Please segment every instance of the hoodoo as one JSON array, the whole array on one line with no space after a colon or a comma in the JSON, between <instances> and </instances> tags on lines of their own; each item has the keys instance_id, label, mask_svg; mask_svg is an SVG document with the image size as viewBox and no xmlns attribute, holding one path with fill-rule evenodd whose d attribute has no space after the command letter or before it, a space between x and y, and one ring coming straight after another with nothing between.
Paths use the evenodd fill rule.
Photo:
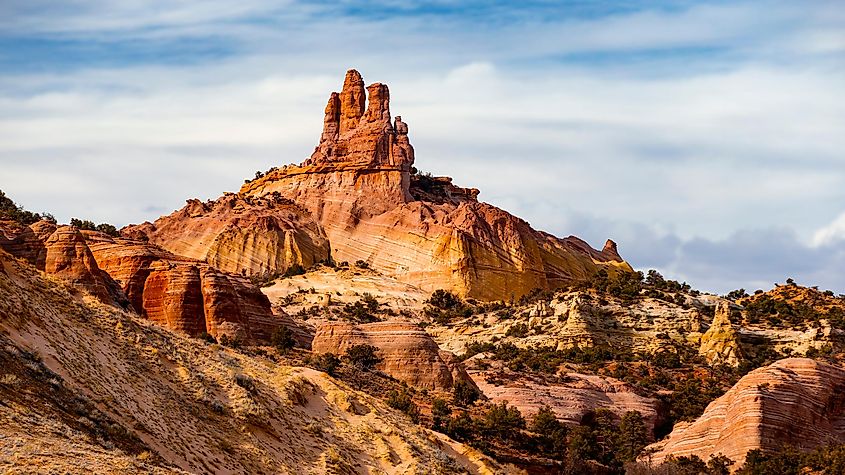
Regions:
<instances>
[{"instance_id":1,"label":"hoodoo","mask_svg":"<svg viewBox=\"0 0 845 475\"><path fill-rule=\"evenodd\" d=\"M336 261L364 261L386 275L418 286L428 291L440 288L451 289L465 296L483 299L507 299L520 296L536 288L553 288L589 276L601 269L613 272L633 270L619 255L612 241L600 252L576 237L559 238L533 229L528 223L500 209L477 200L478 190L454 186L449 178L418 174L414 168L415 154L408 138L408 125L398 116L391 120L388 87L380 82L366 87L358 71L350 70L346 75L341 93L331 93L326 107L321 138L311 157L300 164L273 169L264 176L246 183L239 192L242 197L261 197L276 193L306 209L323 228L331 246L332 256Z\"/></svg>"}]
</instances>

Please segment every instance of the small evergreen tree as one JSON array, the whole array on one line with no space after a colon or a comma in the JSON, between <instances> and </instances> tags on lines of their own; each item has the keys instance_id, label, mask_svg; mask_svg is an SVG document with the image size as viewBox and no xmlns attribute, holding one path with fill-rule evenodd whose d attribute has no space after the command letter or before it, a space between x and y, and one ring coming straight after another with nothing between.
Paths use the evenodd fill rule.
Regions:
<instances>
[{"instance_id":1,"label":"small evergreen tree","mask_svg":"<svg viewBox=\"0 0 845 475\"><path fill-rule=\"evenodd\" d=\"M377 354L379 349L371 345L362 344L352 346L346 351L345 358L352 365L364 371L369 371L382 360Z\"/></svg>"},{"instance_id":2,"label":"small evergreen tree","mask_svg":"<svg viewBox=\"0 0 845 475\"><path fill-rule=\"evenodd\" d=\"M471 382L460 380L453 385L453 402L457 405L463 407L469 406L479 399L480 395L479 391Z\"/></svg>"}]
</instances>

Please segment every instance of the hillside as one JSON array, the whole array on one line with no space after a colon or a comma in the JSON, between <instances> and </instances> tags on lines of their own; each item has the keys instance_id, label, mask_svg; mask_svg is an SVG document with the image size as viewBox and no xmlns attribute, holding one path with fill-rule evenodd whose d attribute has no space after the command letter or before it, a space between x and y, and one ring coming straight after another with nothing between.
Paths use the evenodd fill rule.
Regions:
<instances>
[{"instance_id":1,"label":"hillside","mask_svg":"<svg viewBox=\"0 0 845 475\"><path fill-rule=\"evenodd\" d=\"M75 470L85 466L96 472L107 470L155 473L187 471L194 473L429 473L433 471L491 473L495 466L476 452L419 427L375 399L314 370L276 364L268 357L252 357L234 350L175 334L83 295L72 296L63 285L41 277L33 268L0 250L0 332L3 366L0 378L2 430L0 467L24 471Z\"/></svg>"}]
</instances>

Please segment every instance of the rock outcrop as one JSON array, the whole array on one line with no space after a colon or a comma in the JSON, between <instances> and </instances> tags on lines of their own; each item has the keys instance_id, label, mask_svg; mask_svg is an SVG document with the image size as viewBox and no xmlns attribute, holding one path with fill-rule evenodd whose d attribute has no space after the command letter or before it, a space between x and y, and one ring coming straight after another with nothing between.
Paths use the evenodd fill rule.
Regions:
<instances>
[{"instance_id":1,"label":"rock outcrop","mask_svg":"<svg viewBox=\"0 0 845 475\"><path fill-rule=\"evenodd\" d=\"M467 362L468 372L484 395L494 403L507 401L509 405L517 407L524 416L529 418L545 405L551 408L560 420L576 425L584 422L589 415L600 409L607 409L620 418L628 411L638 411L643 417L651 436L662 415L658 412L659 404L656 399L639 395L631 385L612 378L574 373L567 373L562 381L552 382L536 380L524 374L512 372L503 368L500 362L488 363L484 369L475 366L476 361L484 358L470 358Z\"/></svg>"},{"instance_id":2,"label":"rock outcrop","mask_svg":"<svg viewBox=\"0 0 845 475\"><path fill-rule=\"evenodd\" d=\"M248 275L265 275L284 271L296 264L306 268L330 259L330 247L322 227L313 220L310 214L289 200L282 198L277 194L270 194L257 198L227 194L214 201L203 202L193 199L188 201L185 207L152 223L130 226L121 230L125 236L137 239L145 239L176 254L203 261L223 271Z\"/></svg>"},{"instance_id":3,"label":"rock outcrop","mask_svg":"<svg viewBox=\"0 0 845 475\"><path fill-rule=\"evenodd\" d=\"M389 276L416 285L429 292L439 288L452 289L465 296L483 299L508 299L521 296L535 288L554 288L592 275L601 268L613 272L633 270L620 258L612 242L599 252L575 236L562 239L535 230L526 222L496 207L477 201L478 190L455 187L448 178L413 175L414 151L408 140L408 127L398 116L391 124L388 86L377 83L368 87L368 106L363 109L365 95L360 74L353 70L348 72L341 93L332 93L326 108L321 140L311 157L301 164L282 167L244 185L239 192L244 196L257 197L278 193L307 209L323 227L331 243L333 257L338 261L364 261Z\"/></svg>"},{"instance_id":4,"label":"rock outcrop","mask_svg":"<svg viewBox=\"0 0 845 475\"><path fill-rule=\"evenodd\" d=\"M389 375L414 387L446 391L450 390L457 380L472 381L461 365L452 359L451 354L445 354L428 334L416 324L402 321L387 321L358 325L335 322L326 322L318 325L312 344L312 350L316 353L331 353L342 355L352 346L366 344L380 349L378 355L382 360L376 367Z\"/></svg>"},{"instance_id":5,"label":"rock outcrop","mask_svg":"<svg viewBox=\"0 0 845 475\"><path fill-rule=\"evenodd\" d=\"M167 327L194 336L205 332L217 338L223 335L245 341L267 341L275 329L281 325L272 314L269 301L246 277L221 271L203 262L176 255L148 243L87 231L87 242L99 266L119 282L135 310L141 315Z\"/></svg>"},{"instance_id":6,"label":"rock outcrop","mask_svg":"<svg viewBox=\"0 0 845 475\"><path fill-rule=\"evenodd\" d=\"M667 438L649 447L647 451L655 452L648 456L653 464L659 464L669 456L684 456L695 455L705 460L720 453L735 461L737 467L742 465L749 450L775 451L787 445L806 450L827 444L845 443L845 368L803 358L791 358L778 361L769 366L755 370L744 377L725 394L710 404L702 415L693 423L679 423Z\"/></svg>"},{"instance_id":7,"label":"rock outcrop","mask_svg":"<svg viewBox=\"0 0 845 475\"><path fill-rule=\"evenodd\" d=\"M699 354L705 357L709 365L726 365L736 367L742 361L742 354L737 333L731 325L730 317L731 309L727 301L720 301L716 307L713 321L709 329L702 335Z\"/></svg>"},{"instance_id":8,"label":"rock outcrop","mask_svg":"<svg viewBox=\"0 0 845 475\"><path fill-rule=\"evenodd\" d=\"M75 288L83 290L105 303L114 304L123 300L119 292L115 295L116 287L110 277L99 268L81 232L74 226L58 226L46 221L39 221L27 227L11 222L0 222L0 247L16 257L24 259L41 271Z\"/></svg>"},{"instance_id":9,"label":"rock outcrop","mask_svg":"<svg viewBox=\"0 0 845 475\"><path fill-rule=\"evenodd\" d=\"M557 345L559 349L569 348L573 347L584 348L605 345L607 344L606 334L603 330L604 325L595 315L597 310L585 302L582 298L576 297L571 301L567 310L565 323L558 333L560 340Z\"/></svg>"},{"instance_id":10,"label":"rock outcrop","mask_svg":"<svg viewBox=\"0 0 845 475\"><path fill-rule=\"evenodd\" d=\"M314 370L295 367L198 341L145 322L134 315L106 306L74 301L64 286L45 281L34 268L0 250L0 473L75 473L176 474L196 473L261 474L348 474L471 473L485 475L522 472L495 462L474 449L423 428L375 398Z\"/></svg>"}]
</instances>

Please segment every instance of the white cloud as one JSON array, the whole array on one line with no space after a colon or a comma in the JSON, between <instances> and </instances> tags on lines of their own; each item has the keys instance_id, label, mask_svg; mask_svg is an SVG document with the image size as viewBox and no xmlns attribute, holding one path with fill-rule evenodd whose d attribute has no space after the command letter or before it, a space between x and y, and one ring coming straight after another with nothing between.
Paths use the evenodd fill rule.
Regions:
<instances>
[{"instance_id":1,"label":"white cloud","mask_svg":"<svg viewBox=\"0 0 845 475\"><path fill-rule=\"evenodd\" d=\"M368 80L390 84L393 110L408 122L420 169L451 175L458 184L481 188L481 198L522 216L539 229L585 237L596 247L611 236L634 265L659 268L716 291L786 277L818 278L820 284L843 285L831 268L842 258L834 244L844 234L845 218L829 223L845 201L845 135L845 73L835 59L842 50L842 16L775 1L764 12L752 3L627 14L592 20L527 18L496 27L480 22L469 28L458 20L406 17L369 19L316 16L313 6L247 1L232 5L214 2L165 8L169 3L74 3L64 16L45 8L13 25L0 19L0 29L56 37L95 36L108 39L209 37L237 44L238 53L215 62L164 66L133 64L42 73L0 73L0 188L31 209L53 211L62 220L75 216L121 224L154 218L190 197L211 198L235 188L256 170L305 159L317 142L327 93L339 89L346 67L357 67ZM664 63L659 54L641 63L624 55L653 48L680 55ZM684 48L729 49L727 56L685 56ZM235 20L264 15L269 21L255 24ZM595 52L611 53L610 60L592 61ZM798 256L816 267L805 268L789 256Z\"/></svg>"},{"instance_id":2,"label":"white cloud","mask_svg":"<svg viewBox=\"0 0 845 475\"><path fill-rule=\"evenodd\" d=\"M845 211L829 224L819 229L814 233L812 241L813 245L819 247L833 244L841 241L845 241Z\"/></svg>"}]
</instances>

